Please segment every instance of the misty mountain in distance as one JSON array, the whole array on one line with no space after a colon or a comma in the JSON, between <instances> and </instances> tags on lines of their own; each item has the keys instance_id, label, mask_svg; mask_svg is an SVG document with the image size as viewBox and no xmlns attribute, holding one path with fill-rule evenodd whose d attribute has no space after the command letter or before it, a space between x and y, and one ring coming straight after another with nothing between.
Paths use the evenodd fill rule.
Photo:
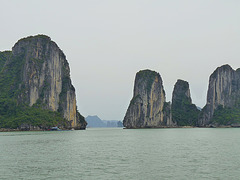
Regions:
<instances>
[{"instance_id":1,"label":"misty mountain in distance","mask_svg":"<svg viewBox=\"0 0 240 180\"><path fill-rule=\"evenodd\" d=\"M123 127L123 125L121 121L113 120L102 120L96 115L94 116L88 116L85 118L87 122L88 123L87 128L98 127Z\"/></svg>"}]
</instances>

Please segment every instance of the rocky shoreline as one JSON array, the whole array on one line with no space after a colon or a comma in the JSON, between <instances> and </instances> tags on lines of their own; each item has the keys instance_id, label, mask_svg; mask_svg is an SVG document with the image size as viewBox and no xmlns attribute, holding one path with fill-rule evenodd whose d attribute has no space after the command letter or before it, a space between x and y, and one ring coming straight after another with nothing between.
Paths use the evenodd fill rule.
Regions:
<instances>
[{"instance_id":1,"label":"rocky shoreline","mask_svg":"<svg viewBox=\"0 0 240 180\"><path fill-rule=\"evenodd\" d=\"M36 129L28 130L14 129L10 129L2 128L1 127L0 132L20 132L33 131L52 131L50 130ZM60 129L63 130L71 130L69 129Z\"/></svg>"},{"instance_id":2,"label":"rocky shoreline","mask_svg":"<svg viewBox=\"0 0 240 180\"><path fill-rule=\"evenodd\" d=\"M219 126L205 126L207 127L200 126L202 127L194 126L175 126L175 127L173 126L169 127L171 126L157 127L152 127L136 128L128 128L124 127L123 129L171 129L169 128L174 129L189 128L240 128L240 126L228 125L223 125Z\"/></svg>"},{"instance_id":3,"label":"rocky shoreline","mask_svg":"<svg viewBox=\"0 0 240 180\"><path fill-rule=\"evenodd\" d=\"M232 124L233 125L222 125L218 126L210 125L205 127L201 126L203 127L193 126L169 126L153 127L137 128L129 128L123 127L123 129L168 129L173 128L171 129L187 128L240 128L240 125L236 125ZM12 129L0 128L0 132L21 132L32 131L30 132L37 131L50 131L52 130L36 129L27 130L19 129ZM74 130L72 129L61 129L60 132L61 130L65 131Z\"/></svg>"}]
</instances>

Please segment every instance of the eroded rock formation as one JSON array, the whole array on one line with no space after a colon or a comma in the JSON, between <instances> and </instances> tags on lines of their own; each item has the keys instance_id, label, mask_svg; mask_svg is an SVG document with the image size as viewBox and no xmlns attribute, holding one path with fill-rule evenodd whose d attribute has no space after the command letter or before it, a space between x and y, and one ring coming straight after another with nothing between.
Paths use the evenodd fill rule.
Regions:
<instances>
[{"instance_id":1,"label":"eroded rock formation","mask_svg":"<svg viewBox=\"0 0 240 180\"><path fill-rule=\"evenodd\" d=\"M162 80L159 74L153 71L145 70L138 72L135 79L134 94L126 113L123 123L126 128L141 128L154 127L193 126L214 127L223 126L240 127L240 69L234 70L227 64L217 68L211 75L209 79L209 84L207 96L207 103L201 111L192 103L188 81L178 80L175 85L172 96L172 104L169 102L165 102L165 94L162 83Z\"/></svg>"},{"instance_id":2,"label":"eroded rock formation","mask_svg":"<svg viewBox=\"0 0 240 180\"><path fill-rule=\"evenodd\" d=\"M197 109L196 105L192 104L192 101L190 93L189 84L187 81L179 80L177 80L176 84L175 84L172 96L172 104L171 108L172 112L172 118L173 122L176 122L178 126L195 126L197 125L198 117L200 111Z\"/></svg>"},{"instance_id":3,"label":"eroded rock formation","mask_svg":"<svg viewBox=\"0 0 240 180\"><path fill-rule=\"evenodd\" d=\"M42 108L61 113L65 119L69 121L69 126L79 129L85 129L86 123L84 119L77 110L75 90L71 82L69 65L63 52L48 36L40 35L24 38L16 43L12 49L12 55L6 62L5 67L2 72L3 76L8 73L14 65L19 64L15 67L18 77L11 77L16 79L13 83L19 87L13 91L14 96L17 96L17 100L18 104L26 104L30 106L37 105Z\"/></svg>"},{"instance_id":4,"label":"eroded rock formation","mask_svg":"<svg viewBox=\"0 0 240 180\"><path fill-rule=\"evenodd\" d=\"M206 105L203 109L201 115L199 119L199 125L202 126L206 126L210 124L208 123L212 123L215 111L219 108L219 111L223 112L220 114L223 116L225 122L222 122L223 124L228 123L232 123L230 122L225 121L228 117L224 116L228 113L231 114L230 120L233 122L240 117L238 116L233 116L237 112L239 108L240 92L240 69L234 70L228 65L224 65L222 66L217 68L211 75L209 79L209 83L207 97L207 101ZM225 111L224 113L223 111L225 107ZM217 120L220 117L216 117ZM233 113L233 109L235 109L234 111Z\"/></svg>"},{"instance_id":5,"label":"eroded rock formation","mask_svg":"<svg viewBox=\"0 0 240 180\"><path fill-rule=\"evenodd\" d=\"M159 73L152 71L148 70L139 71L136 75L135 80L133 97L131 101L125 116L123 123L126 128L137 128L156 127L169 126L173 125L171 118L170 109L169 104L165 102L165 92L162 84L162 80Z\"/></svg>"}]
</instances>

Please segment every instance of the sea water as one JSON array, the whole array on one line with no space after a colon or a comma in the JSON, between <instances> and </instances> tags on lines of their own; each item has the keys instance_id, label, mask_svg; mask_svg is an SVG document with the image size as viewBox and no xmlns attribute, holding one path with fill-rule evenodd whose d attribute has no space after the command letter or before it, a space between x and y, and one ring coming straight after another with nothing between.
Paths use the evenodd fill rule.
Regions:
<instances>
[{"instance_id":1,"label":"sea water","mask_svg":"<svg viewBox=\"0 0 240 180\"><path fill-rule=\"evenodd\" d=\"M117 179L147 180L156 179L225 179L240 179L240 128L189 128L157 129L133 129L111 128L91 128L81 131L10 132L0 132L0 179L27 179L31 180L42 179L87 179L85 180L98 179L108 180Z\"/></svg>"}]
</instances>

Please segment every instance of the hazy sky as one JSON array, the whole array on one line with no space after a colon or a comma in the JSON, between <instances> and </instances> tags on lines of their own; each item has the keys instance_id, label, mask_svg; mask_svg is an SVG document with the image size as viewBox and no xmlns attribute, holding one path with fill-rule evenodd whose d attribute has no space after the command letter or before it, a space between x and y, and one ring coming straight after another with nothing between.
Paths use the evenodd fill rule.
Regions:
<instances>
[{"instance_id":1,"label":"hazy sky","mask_svg":"<svg viewBox=\"0 0 240 180\"><path fill-rule=\"evenodd\" d=\"M142 69L150 69L159 72L162 78L168 101L171 100L173 87L178 78L189 82L193 102L201 107L205 105L209 75L219 66L228 63L235 69L240 67L240 0L234 0L107 0L43 0L39 1L29 0L1 0L0 13L0 51L11 49L15 42L21 38L32 35L45 34L52 38L64 52L70 65L72 82L76 89L78 108L83 115L98 115L101 119L112 120L119 120L123 119L133 93L135 73Z\"/></svg>"}]
</instances>

